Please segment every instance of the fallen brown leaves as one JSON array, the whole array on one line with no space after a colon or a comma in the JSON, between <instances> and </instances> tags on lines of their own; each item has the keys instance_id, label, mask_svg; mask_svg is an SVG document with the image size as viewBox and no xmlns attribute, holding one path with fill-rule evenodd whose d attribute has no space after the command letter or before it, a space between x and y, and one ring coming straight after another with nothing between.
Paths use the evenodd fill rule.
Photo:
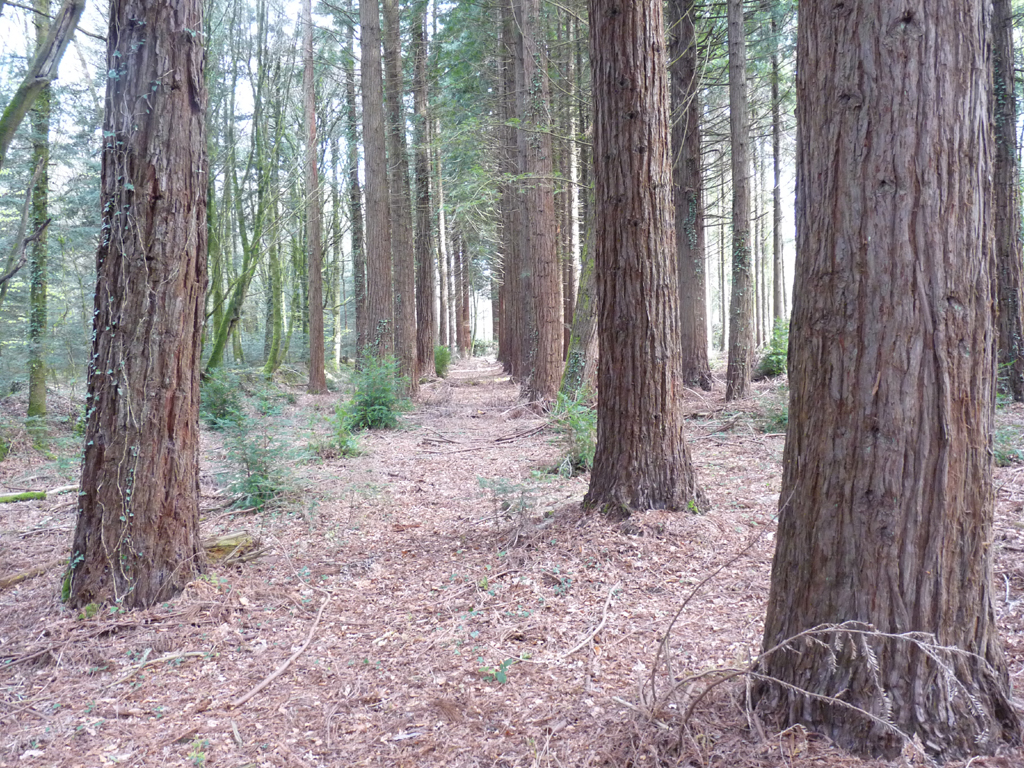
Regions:
<instances>
[{"instance_id":1,"label":"fallen brown leaves","mask_svg":"<svg viewBox=\"0 0 1024 768\"><path fill-rule=\"evenodd\" d=\"M260 544L259 558L215 565L171 604L131 615L103 611L89 618L65 610L59 602L60 566L0 592L0 765L51 766L720 766L724 768L882 765L852 758L801 727L757 736L744 714L742 677L710 691L683 725L681 708L730 668L744 669L758 651L772 550L783 437L754 429L779 398L777 387L763 385L743 408L725 407L720 392L693 395L692 451L714 511L703 517L654 510L614 525L579 509L587 478L564 479L547 474L560 452L543 414L523 404L496 366L475 359L456 366L450 379L426 384L403 430L363 437L364 456L299 465L307 491L301 507L255 515L225 512L213 472L220 450L215 434L204 437L205 506L215 510L202 529L211 539L244 530ZM996 605L1015 683L1024 673L1024 542L1024 469L999 470ZM0 578L67 557L74 511L38 500L0 507ZM0 465L0 492L36 482L57 484L43 460L14 457ZM294 441L306 441L310 417L327 420L337 396L299 396L284 414L297 424ZM525 501L516 514L501 509L498 488ZM674 699L658 699L679 680L704 673ZM1008 409L1002 418L1020 419L1022 411ZM1000 759L1024 766L1020 753Z\"/></svg>"}]
</instances>

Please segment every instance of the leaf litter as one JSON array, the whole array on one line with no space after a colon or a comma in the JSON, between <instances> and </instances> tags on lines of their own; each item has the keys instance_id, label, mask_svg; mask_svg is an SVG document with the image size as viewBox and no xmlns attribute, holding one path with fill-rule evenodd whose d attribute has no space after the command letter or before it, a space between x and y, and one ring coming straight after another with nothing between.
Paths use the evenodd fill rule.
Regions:
<instances>
[{"instance_id":1,"label":"leaf litter","mask_svg":"<svg viewBox=\"0 0 1024 768\"><path fill-rule=\"evenodd\" d=\"M73 534L74 506L64 498L0 505L0 578L45 565L43 571L0 592L0 766L501 766L794 766L924 765L911 752L892 763L857 759L797 726L776 734L747 718L742 677L719 686L702 699L684 724L683 713L725 670L746 668L759 651L773 548L784 435L771 425L786 401L781 384L759 383L748 402L725 405L720 380L712 393L691 393L689 438L700 479L714 507L706 516L651 510L615 524L580 509L588 478L553 475L561 459L557 437L541 409L518 400L518 389L491 360L475 359L455 364L448 379L426 382L400 430L364 435L362 456L299 463L295 470L305 491L292 505L255 514L225 507L222 448L217 435L203 432L203 538L231 542L244 533L256 543L249 554L228 554L172 602L136 613L68 611L59 601L61 575ZM1013 681L1019 691L1024 671L1024 468L997 469L995 606ZM42 457L25 448L0 464L0 493L59 483ZM295 394L290 423L326 423L339 397ZM1024 765L1024 752L971 761L973 767ZM1010 405L999 417L1020 425L1024 410ZM680 679L703 675L672 697L665 695ZM296 428L289 440L304 445L310 430ZM0 402L5 418L22 405Z\"/></svg>"}]
</instances>

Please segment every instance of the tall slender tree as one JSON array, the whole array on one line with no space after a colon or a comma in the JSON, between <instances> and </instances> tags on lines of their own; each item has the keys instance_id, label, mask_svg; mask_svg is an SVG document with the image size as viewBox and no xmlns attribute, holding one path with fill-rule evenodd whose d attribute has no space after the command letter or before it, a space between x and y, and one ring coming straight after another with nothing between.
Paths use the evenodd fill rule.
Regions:
<instances>
[{"instance_id":1,"label":"tall slender tree","mask_svg":"<svg viewBox=\"0 0 1024 768\"><path fill-rule=\"evenodd\" d=\"M384 62L386 85L388 178L391 212L391 236L394 277L394 313L395 351L401 374L405 377L410 393L417 391L419 378L417 354L415 290L415 256L407 142L407 132L402 71L400 20L397 0L383 0L384 32Z\"/></svg>"},{"instance_id":2,"label":"tall slender tree","mask_svg":"<svg viewBox=\"0 0 1024 768\"><path fill-rule=\"evenodd\" d=\"M892 758L904 744L891 724L943 761L992 750L1021 733L994 616L992 585L993 484L991 447L994 385L993 282L988 0L928 0L913 7L869 0L837 9L831 4L799 3L797 79L797 265L790 352L790 400L777 537L760 670L764 674L763 709L822 732L843 746Z\"/></svg>"},{"instance_id":3,"label":"tall slender tree","mask_svg":"<svg viewBox=\"0 0 1024 768\"><path fill-rule=\"evenodd\" d=\"M700 86L695 19L697 4L695 0L669 0L667 6L670 47L669 51L671 92L673 116L672 131L674 203L679 275L681 324L680 330L683 377L687 384L710 391L712 382L708 353L706 305L704 212L700 128Z\"/></svg>"},{"instance_id":4,"label":"tall slender tree","mask_svg":"<svg viewBox=\"0 0 1024 768\"><path fill-rule=\"evenodd\" d=\"M204 559L199 534L199 370L206 275L207 162L202 2L183 0L173 5L142 0L111 0L107 41L107 80L102 161L102 224L98 251L92 352L88 376L86 434L77 520L67 580L69 603L115 602L126 608L147 607L176 595L200 570Z\"/></svg>"},{"instance_id":5,"label":"tall slender tree","mask_svg":"<svg viewBox=\"0 0 1024 768\"><path fill-rule=\"evenodd\" d=\"M305 194L307 271L309 326L308 340L309 348L309 373L307 389L310 394L324 394L327 390L325 363L322 259L322 200L318 169L317 121L313 45L312 0L303 0L302 6L303 26L303 107L305 122Z\"/></svg>"},{"instance_id":6,"label":"tall slender tree","mask_svg":"<svg viewBox=\"0 0 1024 768\"><path fill-rule=\"evenodd\" d=\"M45 417L47 412L46 391L47 272L47 225L49 218L49 174L51 95L51 86L47 81L33 104L30 119L32 130L32 152L33 164L39 171L32 190L32 230L37 233L31 248L28 351L28 401L27 414L31 431L40 436L45 429ZM49 31L49 0L34 0L34 21L37 56L43 51Z\"/></svg>"},{"instance_id":7,"label":"tall slender tree","mask_svg":"<svg viewBox=\"0 0 1024 768\"><path fill-rule=\"evenodd\" d=\"M726 388L726 401L745 397L749 391L753 346L752 316L754 293L752 269L752 241L750 229L750 134L747 99L746 50L743 0L727 0L730 127L730 143L732 162L732 286L729 317L729 347Z\"/></svg>"},{"instance_id":8,"label":"tall slender tree","mask_svg":"<svg viewBox=\"0 0 1024 768\"><path fill-rule=\"evenodd\" d=\"M419 364L419 375L430 374L435 369L434 352L438 334L435 298L437 281L435 276L430 191L429 131L427 46L425 18L426 6L413 23L414 97L415 122L414 127L415 159L416 212L415 256L416 260L417 359Z\"/></svg>"},{"instance_id":9,"label":"tall slender tree","mask_svg":"<svg viewBox=\"0 0 1024 768\"><path fill-rule=\"evenodd\" d=\"M520 115L519 145L526 185L523 204L526 251L531 266L536 323L535 349L529 395L535 399L552 399L556 396L563 368L562 344L563 328L560 270L555 245L556 227L553 182L554 170L552 153L549 82L546 56L540 43L540 0L517 0L522 53L520 58L523 86L518 92Z\"/></svg>"},{"instance_id":10,"label":"tall slender tree","mask_svg":"<svg viewBox=\"0 0 1024 768\"><path fill-rule=\"evenodd\" d=\"M1013 17L1011 0L993 0L992 28L993 32L993 81L994 97L992 102L995 142L994 173L994 209L998 296L998 365L1014 401L1024 401L1024 268L1022 264L1021 199L1019 172L1017 160L1017 136L1016 79L1014 71Z\"/></svg>"},{"instance_id":11,"label":"tall slender tree","mask_svg":"<svg viewBox=\"0 0 1024 768\"><path fill-rule=\"evenodd\" d=\"M704 510L707 502L698 485L684 436L683 382L680 361L678 286L672 194L667 69L661 0L590 0L590 46L594 109L594 179L596 199L596 269L598 289L600 353L598 367L597 445L590 485L583 504L614 514L652 508Z\"/></svg>"},{"instance_id":12,"label":"tall slender tree","mask_svg":"<svg viewBox=\"0 0 1024 768\"><path fill-rule=\"evenodd\" d=\"M361 39L361 69L366 209L366 322L367 344L370 354L379 358L390 357L394 352L394 323L392 281L392 262L385 126L381 64L381 26L379 0L360 0Z\"/></svg>"}]
</instances>

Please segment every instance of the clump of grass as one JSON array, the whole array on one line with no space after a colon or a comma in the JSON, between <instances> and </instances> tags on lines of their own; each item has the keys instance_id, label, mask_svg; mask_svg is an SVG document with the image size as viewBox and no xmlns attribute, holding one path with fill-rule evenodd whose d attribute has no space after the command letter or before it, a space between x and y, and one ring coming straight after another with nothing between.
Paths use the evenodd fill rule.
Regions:
<instances>
[{"instance_id":1,"label":"clump of grass","mask_svg":"<svg viewBox=\"0 0 1024 768\"><path fill-rule=\"evenodd\" d=\"M754 378L760 380L781 376L787 372L787 363L789 340L789 321L777 320L773 330L772 337L758 364Z\"/></svg>"},{"instance_id":2,"label":"clump of grass","mask_svg":"<svg viewBox=\"0 0 1024 768\"><path fill-rule=\"evenodd\" d=\"M566 452L558 467L559 474L569 477L589 471L592 467L596 448L596 434L597 418L596 411L590 404L593 395L586 387L571 396L559 393L551 418L557 431L561 437Z\"/></svg>"},{"instance_id":3,"label":"clump of grass","mask_svg":"<svg viewBox=\"0 0 1024 768\"><path fill-rule=\"evenodd\" d=\"M392 357L381 359L366 354L361 368L353 373L351 380L354 387L353 398L344 405L344 421L349 431L356 432L365 429L392 429L398 426L398 415L410 407L409 402L404 396L407 386L404 378L398 375L398 362Z\"/></svg>"},{"instance_id":4,"label":"clump of grass","mask_svg":"<svg viewBox=\"0 0 1024 768\"><path fill-rule=\"evenodd\" d=\"M435 373L440 378L444 378L447 376L451 361L451 351L446 345L439 345L435 347L434 355L435 365Z\"/></svg>"}]
</instances>

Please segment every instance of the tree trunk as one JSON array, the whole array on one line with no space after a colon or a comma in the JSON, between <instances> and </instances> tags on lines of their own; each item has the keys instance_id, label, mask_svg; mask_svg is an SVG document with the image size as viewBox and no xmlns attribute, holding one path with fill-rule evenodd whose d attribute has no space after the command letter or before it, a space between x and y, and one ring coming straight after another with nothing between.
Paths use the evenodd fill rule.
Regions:
<instances>
[{"instance_id":1,"label":"tree trunk","mask_svg":"<svg viewBox=\"0 0 1024 768\"><path fill-rule=\"evenodd\" d=\"M366 191L367 343L368 353L381 360L394 354L394 324L392 282L392 252L391 245L383 91L381 75L381 32L378 0L360 0L363 133Z\"/></svg>"},{"instance_id":2,"label":"tree trunk","mask_svg":"<svg viewBox=\"0 0 1024 768\"><path fill-rule=\"evenodd\" d=\"M1010 0L993 0L993 127L995 139L994 176L994 210L998 297L998 364L1001 377L1005 379L1007 389L1016 402L1024 401L1024 320L1022 306L1024 279L1022 271L1021 224L1021 199L1017 160L1016 122L1017 118L1014 69L1013 20Z\"/></svg>"},{"instance_id":3,"label":"tree trunk","mask_svg":"<svg viewBox=\"0 0 1024 768\"><path fill-rule=\"evenodd\" d=\"M318 153L316 115L315 79L313 55L313 30L311 10L312 0L303 0L302 9L304 29L303 41L304 61L303 90L304 117L306 125L305 170L306 236L309 328L308 338L309 352L309 373L307 391L311 394L322 394L327 392L324 337L322 261L322 205L318 169Z\"/></svg>"},{"instance_id":4,"label":"tree trunk","mask_svg":"<svg viewBox=\"0 0 1024 768\"><path fill-rule=\"evenodd\" d=\"M989 110L988 5L984 0L927 1L919 12L876 0L850 5L841 14L830 4L800 3L798 29L797 268L791 337L789 418L777 538L760 671L767 676L761 694L764 709L824 733L841 746L892 759L903 743L886 722L919 741L942 762L993 749L1020 734L995 621L992 592L992 454L994 347ZM817 627L810 639L788 640Z\"/></svg>"},{"instance_id":5,"label":"tree trunk","mask_svg":"<svg viewBox=\"0 0 1024 768\"><path fill-rule=\"evenodd\" d=\"M678 259L681 320L680 327L683 382L710 392L712 381L708 353L705 266L704 208L701 157L700 114L700 84L695 23L696 0L670 0L667 4L668 26L671 31L669 52L673 118L672 129L674 203Z\"/></svg>"},{"instance_id":6,"label":"tree trunk","mask_svg":"<svg viewBox=\"0 0 1024 768\"><path fill-rule=\"evenodd\" d=\"M387 146L392 229L392 248L394 272L394 308L395 352L401 375L405 377L410 395L418 391L419 375L417 356L415 289L415 274L416 270L413 232L412 211L403 87L398 0L383 0L385 30L384 61L386 81L387 130Z\"/></svg>"},{"instance_id":7,"label":"tree trunk","mask_svg":"<svg viewBox=\"0 0 1024 768\"><path fill-rule=\"evenodd\" d=\"M48 207L49 178L48 173L51 100L51 89L48 82L38 96L31 110L33 167L41 169L32 191L31 230L39 233L32 245L30 260L30 285L28 351L28 404L27 411L29 430L40 438L45 432L45 419L47 411L46 394L47 270L47 240L46 225L49 219ZM49 31L49 0L35 0L34 22L37 54L42 51Z\"/></svg>"},{"instance_id":8,"label":"tree trunk","mask_svg":"<svg viewBox=\"0 0 1024 768\"><path fill-rule=\"evenodd\" d=\"M529 397L536 400L551 400L556 396L563 368L562 343L562 300L559 267L555 245L556 229L553 183L554 168L552 152L549 83L546 57L540 43L540 0L519 0L520 10L519 26L522 32L524 89L519 92L521 117L520 144L525 180L524 211L527 236L527 253L532 268L536 323L536 343Z\"/></svg>"},{"instance_id":9,"label":"tree trunk","mask_svg":"<svg viewBox=\"0 0 1024 768\"><path fill-rule=\"evenodd\" d=\"M597 384L598 342L597 293L594 254L595 250L594 227L591 223L587 228L587 242L583 251L578 291L571 327L570 342L559 392L574 400L582 390L588 389L596 394Z\"/></svg>"},{"instance_id":10,"label":"tree trunk","mask_svg":"<svg viewBox=\"0 0 1024 768\"><path fill-rule=\"evenodd\" d=\"M596 209L596 265L599 315L598 418L596 454L585 505L617 515L653 508L705 510L708 504L698 485L684 436L683 384L679 352L678 268L676 263L671 170L667 70L661 0L639 0L625 5L618 0L590 0L590 42L594 112L594 146Z\"/></svg>"},{"instance_id":11,"label":"tree trunk","mask_svg":"<svg viewBox=\"0 0 1024 768\"><path fill-rule=\"evenodd\" d=\"M770 30L773 40L773 46L771 56L771 98L773 177L772 201L773 205L773 238L772 253L773 265L772 316L774 324L787 319L784 297L784 286L781 183L781 136L782 132L779 87L780 80L778 26L774 11L770 23Z\"/></svg>"},{"instance_id":12,"label":"tree trunk","mask_svg":"<svg viewBox=\"0 0 1024 768\"><path fill-rule=\"evenodd\" d=\"M362 193L359 176L359 123L356 104L356 86L354 62L355 50L350 57L345 57L344 69L345 73L346 138L347 149L349 209L352 229L351 240L356 333L356 358L360 357L367 343L366 294L366 267L364 243L364 227L362 203ZM354 41L354 30L349 24L346 34L346 47L351 48ZM348 1L349 15L352 10L352 0Z\"/></svg>"},{"instance_id":13,"label":"tree trunk","mask_svg":"<svg viewBox=\"0 0 1024 768\"><path fill-rule=\"evenodd\" d=\"M444 206L444 193L442 163L439 150L435 150L436 162L438 226L438 241L437 262L439 289L439 344L448 347L452 345L452 330L450 322L449 303L449 286L448 249L446 239L447 228Z\"/></svg>"},{"instance_id":14,"label":"tree trunk","mask_svg":"<svg viewBox=\"0 0 1024 768\"><path fill-rule=\"evenodd\" d=\"M431 219L429 143L427 49L425 23L426 8L416 18L413 29L414 87L415 122L414 126L416 203L416 261L417 359L419 363L419 375L433 375L435 368L434 352L437 338L437 315L435 307L436 281L435 277Z\"/></svg>"},{"instance_id":15,"label":"tree trunk","mask_svg":"<svg viewBox=\"0 0 1024 768\"><path fill-rule=\"evenodd\" d=\"M749 183L751 173L749 151L750 136L747 102L745 35L742 0L727 0L729 71L730 133L733 196L732 217L732 287L729 318L730 329L726 389L726 400L730 401L745 397L749 391L753 345L752 336L753 285L751 270L750 197Z\"/></svg>"},{"instance_id":16,"label":"tree trunk","mask_svg":"<svg viewBox=\"0 0 1024 768\"><path fill-rule=\"evenodd\" d=\"M174 596L201 571L204 555L199 539L198 425L200 344L206 277L206 214L207 172L205 119L206 101L202 40L195 30L203 30L202 4L196 0L159 5L140 0L112 0L108 35L107 78L102 165L102 233L97 259L93 352L89 369L87 425L78 516L70 564L69 603L74 606L110 601L126 608L149 607Z\"/></svg>"},{"instance_id":17,"label":"tree trunk","mask_svg":"<svg viewBox=\"0 0 1024 768\"><path fill-rule=\"evenodd\" d=\"M56 79L60 62L73 35L85 7L85 0L65 0L42 43L37 45L36 55L23 80L0 115L0 169L2 169L8 148L17 130L35 101L52 80Z\"/></svg>"}]
</instances>

